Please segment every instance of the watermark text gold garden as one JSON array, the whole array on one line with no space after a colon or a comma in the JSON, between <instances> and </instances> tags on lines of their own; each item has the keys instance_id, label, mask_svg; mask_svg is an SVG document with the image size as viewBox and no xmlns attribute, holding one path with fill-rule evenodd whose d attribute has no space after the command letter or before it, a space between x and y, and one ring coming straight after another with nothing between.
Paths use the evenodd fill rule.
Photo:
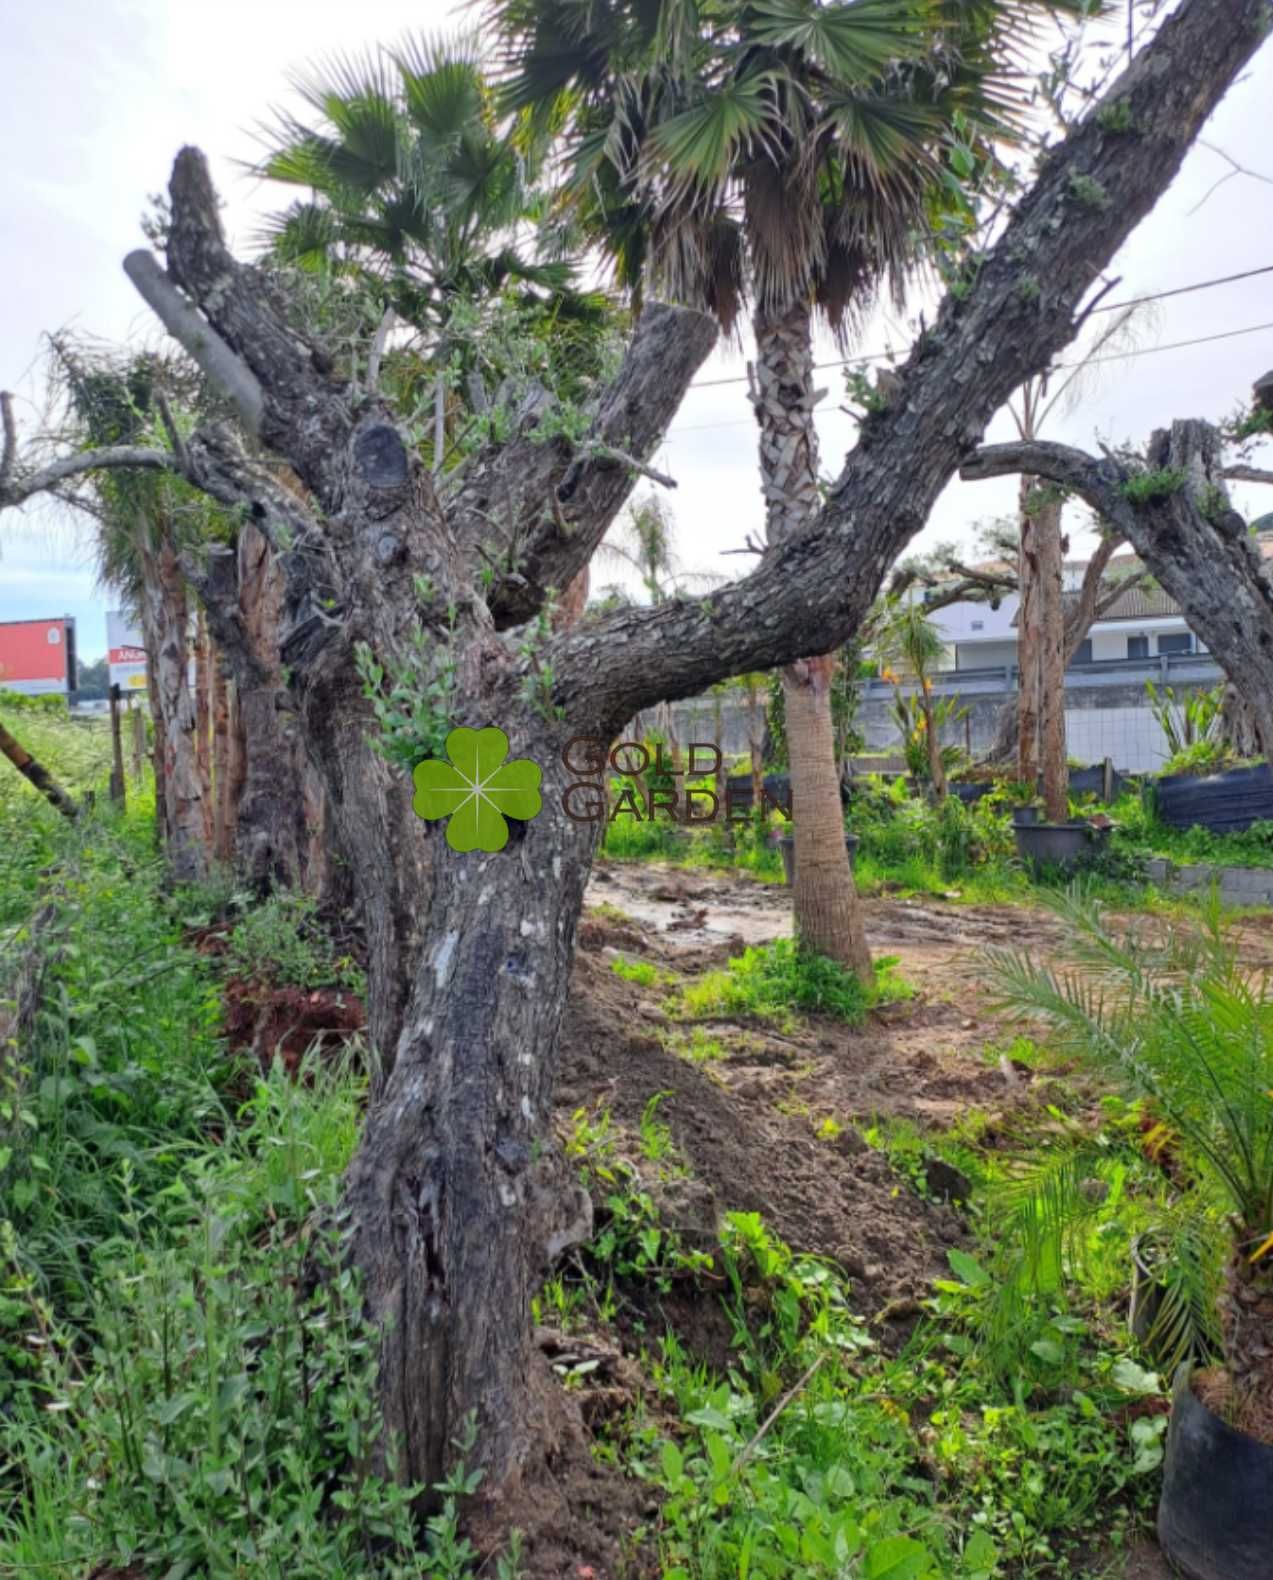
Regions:
<instances>
[{"instance_id":1,"label":"watermark text gold garden","mask_svg":"<svg viewBox=\"0 0 1273 1580\"><path fill-rule=\"evenodd\" d=\"M735 786L725 781L723 794L697 781L709 778L722 785L723 755L715 743L690 743L684 763L679 765L666 753L664 744L623 741L610 745L595 737L575 736L568 741L562 751L562 763L572 777L560 796L564 815L580 823L614 822L625 816L635 822L652 821L660 815L673 822L695 825L717 822L744 823L753 811L751 785ZM762 805L790 817L790 806L763 790ZM607 779L607 771L618 778Z\"/></svg>"}]
</instances>

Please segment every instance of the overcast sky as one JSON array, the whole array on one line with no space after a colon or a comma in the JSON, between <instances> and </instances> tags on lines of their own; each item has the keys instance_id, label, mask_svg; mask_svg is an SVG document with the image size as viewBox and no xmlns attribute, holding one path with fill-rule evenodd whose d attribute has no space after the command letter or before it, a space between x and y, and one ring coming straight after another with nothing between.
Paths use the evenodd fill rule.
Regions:
<instances>
[{"instance_id":1,"label":"overcast sky","mask_svg":"<svg viewBox=\"0 0 1273 1580\"><path fill-rule=\"evenodd\" d=\"M6 154L0 185L0 383L18 392L20 421L37 418L42 333L67 325L114 341L155 332L121 270L122 256L141 241L138 223L149 195L163 189L176 148L194 142L210 155L233 245L248 252L259 215L281 205L288 195L245 176L239 162L255 157L253 127L287 96L286 74L332 50L350 51L415 30L438 30L459 10L437 0L220 0L214 5L157 0L44 0L40 7L7 7L0 143ZM1173 186L1115 260L1116 300L1273 264L1273 45L1230 93ZM1048 435L1076 442L1139 440L1172 417L1227 415L1273 362L1273 273L1163 302L1140 334L1141 356L1107 365L1078 410L1058 418ZM742 374L746 352L723 346L704 369L669 432L659 463L680 483L672 498L682 558L692 567L736 574L744 561L720 555L762 527L752 422L742 383L708 384ZM78 620L81 657L95 659L105 648L104 612L111 599L97 591L83 528L47 508L0 519L0 620L70 613ZM978 520L1012 511L1016 484L1004 481L948 487L917 545L971 538ZM838 371L829 368L820 420L824 470L837 473L853 435ZM908 325L879 317L862 333L861 352L906 347ZM1272 509L1273 489L1235 489L1236 502L1249 516ZM1230 169L1215 148L1270 180L1237 174L1205 196ZM1221 333L1233 337L1185 349L1152 349ZM1007 437L1010 421L1002 413L989 437Z\"/></svg>"}]
</instances>

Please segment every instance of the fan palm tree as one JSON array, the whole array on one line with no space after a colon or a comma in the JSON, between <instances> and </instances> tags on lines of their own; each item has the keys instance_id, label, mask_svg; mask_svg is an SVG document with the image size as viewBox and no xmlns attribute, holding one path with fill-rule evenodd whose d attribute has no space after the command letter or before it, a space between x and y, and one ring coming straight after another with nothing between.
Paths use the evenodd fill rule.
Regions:
<instances>
[{"instance_id":1,"label":"fan palm tree","mask_svg":"<svg viewBox=\"0 0 1273 1580\"><path fill-rule=\"evenodd\" d=\"M843 341L886 279L896 289L937 237L961 234L970 213L961 181L995 168L994 141L1009 136L1025 105L1007 64L1030 22L1024 0L855 0L830 6L811 0L667 0L654 6L623 0L580 6L576 0L493 0L493 19L505 43L505 107L570 131L564 193L585 227L610 253L618 281L639 298L645 286L713 313L729 333L749 307L756 346L752 387L769 542L777 544L801 528L820 503L812 333L818 315ZM830 660L819 656L787 669L784 687L797 842L796 927L803 944L868 974L870 961L845 849L830 709Z\"/></svg>"},{"instance_id":2,"label":"fan palm tree","mask_svg":"<svg viewBox=\"0 0 1273 1580\"><path fill-rule=\"evenodd\" d=\"M157 817L174 877L187 881L207 875L211 844L211 809L198 759L195 702L189 686L190 602L180 558L183 549L208 537L214 507L180 478L124 469L101 475L80 499L96 520L99 573L103 584L114 589L140 617L147 654L147 674L156 745L155 760ZM161 429L156 400L165 369L151 354L119 357L60 338L53 342L53 372L86 447L138 442ZM174 366L165 370L172 381L182 376Z\"/></svg>"},{"instance_id":3,"label":"fan palm tree","mask_svg":"<svg viewBox=\"0 0 1273 1580\"><path fill-rule=\"evenodd\" d=\"M571 268L553 249L541 225L545 205L535 184L539 166L534 145L519 127L501 125L473 42L418 39L356 59L335 59L310 74L294 76L292 85L315 115L311 122L285 112L262 134L267 147L255 173L309 192L267 223L264 236L275 259L310 270L355 277L402 318L421 329L440 329L455 298L485 296L513 283L558 293L570 284Z\"/></svg>"}]
</instances>

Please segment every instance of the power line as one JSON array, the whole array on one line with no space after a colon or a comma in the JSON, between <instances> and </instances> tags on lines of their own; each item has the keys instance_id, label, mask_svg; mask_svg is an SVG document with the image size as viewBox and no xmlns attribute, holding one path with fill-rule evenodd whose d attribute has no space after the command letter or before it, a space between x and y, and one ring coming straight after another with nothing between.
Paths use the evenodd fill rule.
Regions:
<instances>
[{"instance_id":1,"label":"power line","mask_svg":"<svg viewBox=\"0 0 1273 1580\"><path fill-rule=\"evenodd\" d=\"M1213 288L1273 272L1273 264L1237 273L1206 280L1109 304L1099 305L1092 310L1093 314L1115 311ZM880 351L814 364L814 371L846 366L860 362L890 360L897 354L891 351ZM691 382L690 389L718 387L746 382L746 375Z\"/></svg>"},{"instance_id":2,"label":"power line","mask_svg":"<svg viewBox=\"0 0 1273 1580\"><path fill-rule=\"evenodd\" d=\"M1070 364L1056 364L1052 371L1061 371L1108 362L1127 360L1234 338L1273 329L1273 322L1171 343L1086 359L1082 362ZM754 418L743 418L719 423L670 428L665 438L680 434L742 426L754 426ZM874 360L889 353L877 353L865 358L856 358L851 360ZM821 368L848 365L840 362L817 365ZM733 379L720 382L745 382Z\"/></svg>"}]
</instances>

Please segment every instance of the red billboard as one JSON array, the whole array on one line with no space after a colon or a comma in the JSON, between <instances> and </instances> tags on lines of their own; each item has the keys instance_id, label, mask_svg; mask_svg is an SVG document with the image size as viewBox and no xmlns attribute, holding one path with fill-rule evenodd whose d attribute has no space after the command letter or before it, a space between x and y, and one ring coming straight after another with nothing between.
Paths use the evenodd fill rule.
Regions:
<instances>
[{"instance_id":1,"label":"red billboard","mask_svg":"<svg viewBox=\"0 0 1273 1580\"><path fill-rule=\"evenodd\" d=\"M0 622L0 690L11 690L26 694L65 693L74 688L76 680L75 623L73 617L62 616L48 619Z\"/></svg>"}]
</instances>

